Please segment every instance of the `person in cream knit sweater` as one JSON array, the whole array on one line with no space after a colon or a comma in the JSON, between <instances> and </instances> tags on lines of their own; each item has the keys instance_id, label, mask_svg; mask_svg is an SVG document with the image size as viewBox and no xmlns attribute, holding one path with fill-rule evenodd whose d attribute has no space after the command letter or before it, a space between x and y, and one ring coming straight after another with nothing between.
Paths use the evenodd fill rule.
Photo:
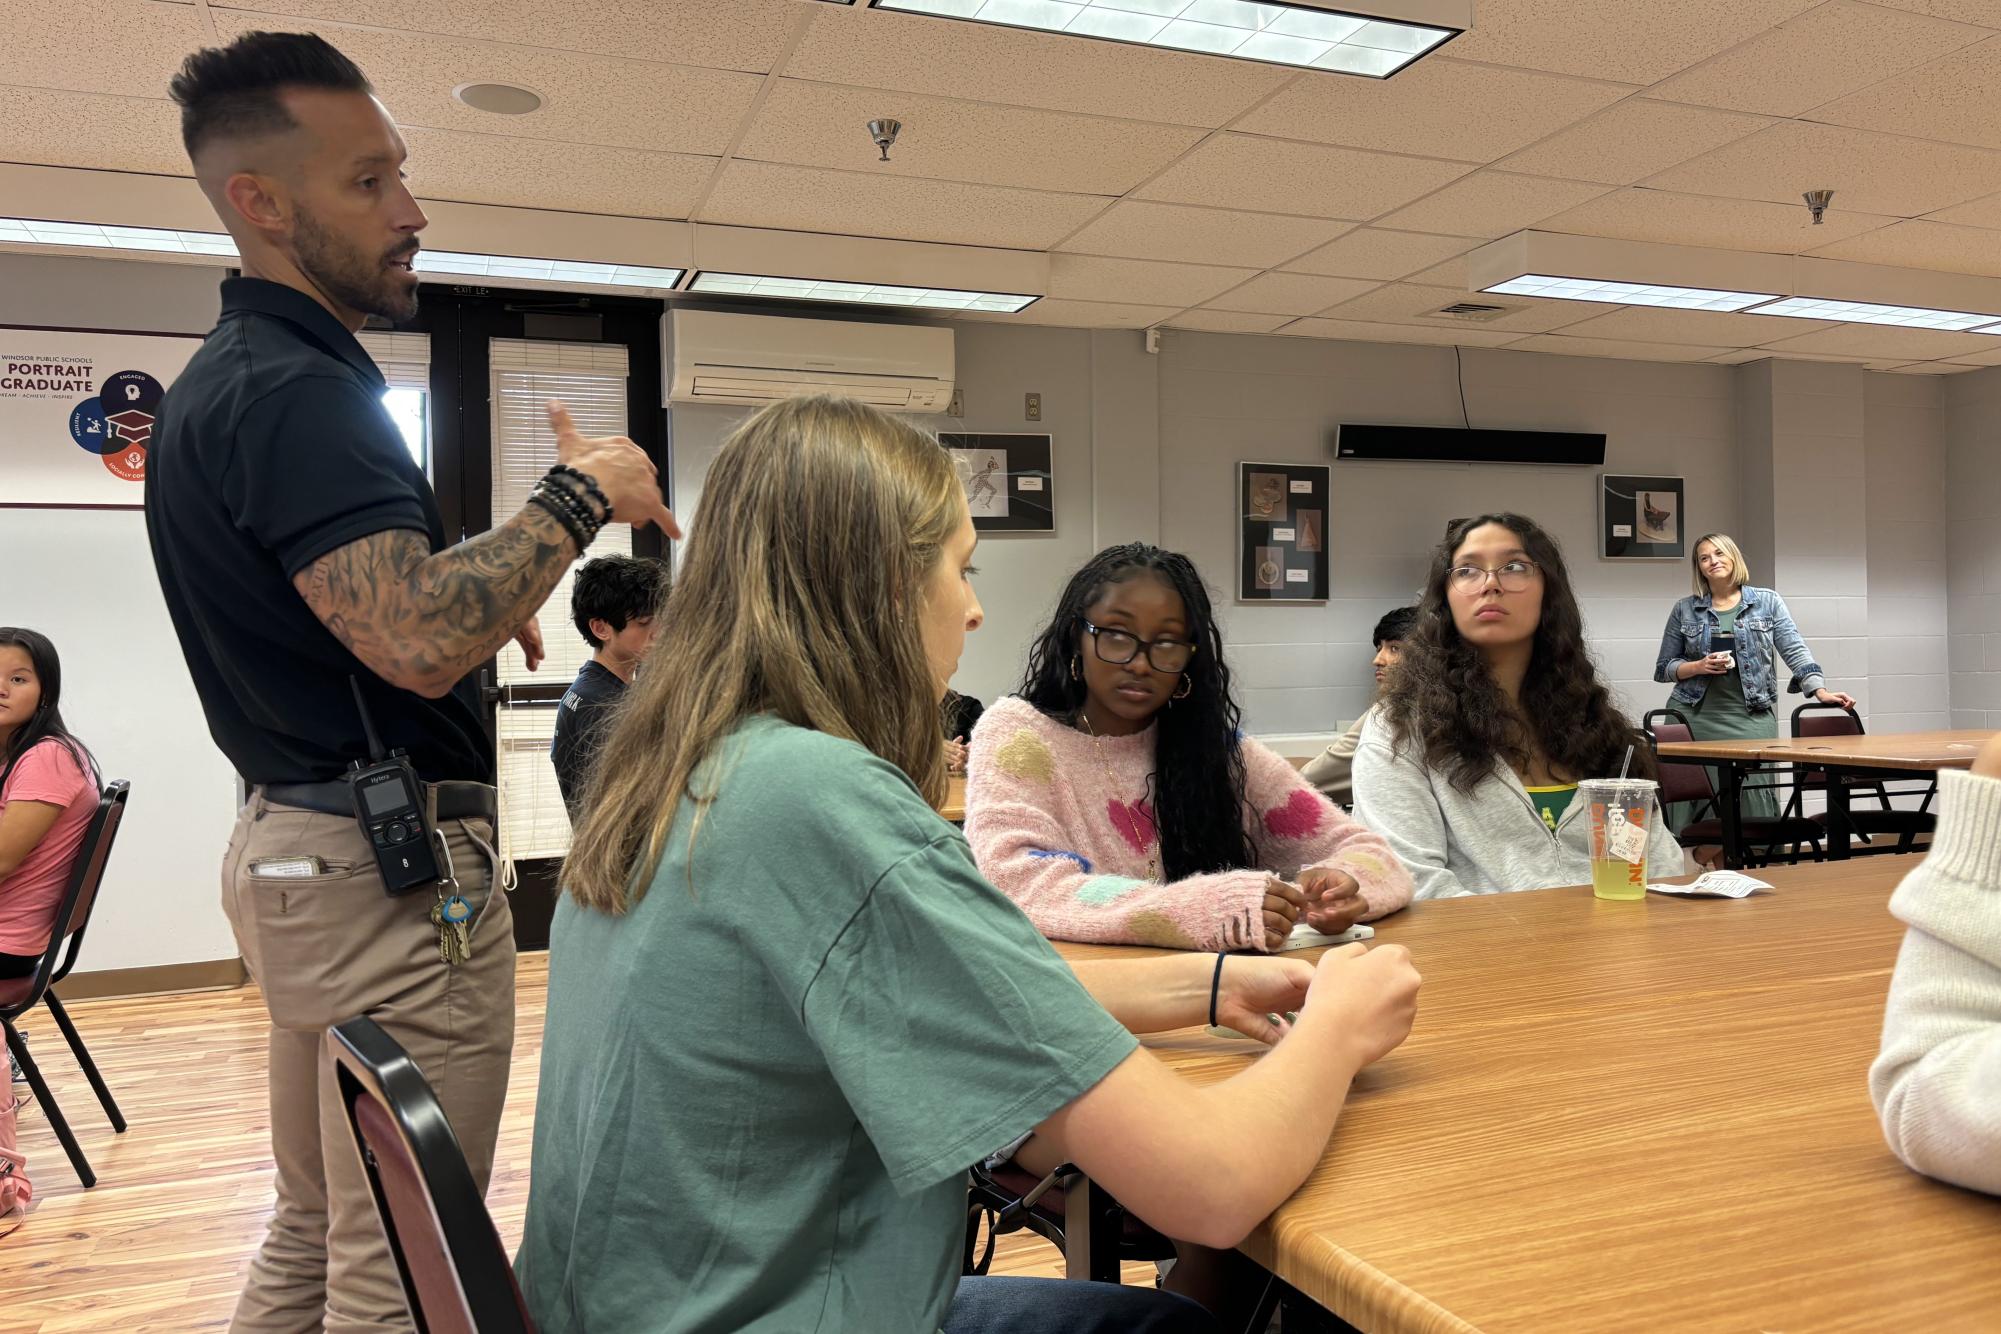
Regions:
<instances>
[{"instance_id":1,"label":"person in cream knit sweater","mask_svg":"<svg viewBox=\"0 0 2001 1334\"><path fill-rule=\"evenodd\" d=\"M1891 912L1909 927L1892 977L1880 1052L1870 1071L1870 1090L1891 1149L1913 1170L1973 1189L2001 1195L2001 735L1985 745L1970 773L1944 772L1939 775L1939 820L1928 857L1906 877L1890 901Z\"/></svg>"}]
</instances>

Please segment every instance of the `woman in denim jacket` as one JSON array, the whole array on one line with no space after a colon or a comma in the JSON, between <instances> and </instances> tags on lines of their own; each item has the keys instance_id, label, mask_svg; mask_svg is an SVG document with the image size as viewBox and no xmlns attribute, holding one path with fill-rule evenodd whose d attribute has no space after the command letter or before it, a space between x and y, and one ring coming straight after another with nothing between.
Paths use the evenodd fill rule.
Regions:
<instances>
[{"instance_id":1,"label":"woman in denim jacket","mask_svg":"<svg viewBox=\"0 0 2001 1334\"><path fill-rule=\"evenodd\" d=\"M1726 534L1705 535L1696 545L1692 557L1694 596L1679 600L1668 619L1656 663L1655 680L1674 683L1668 706L1687 716L1693 737L1697 740L1775 738L1778 688L1773 656L1782 657L1809 698L1853 709L1854 697L1828 689L1782 598L1774 591L1749 585L1746 564L1736 543ZM1746 788L1742 807L1746 816L1777 816L1777 802L1770 787ZM1698 860L1714 860L1714 849L1699 849ZM1690 817L1673 811L1669 822L1677 826Z\"/></svg>"}]
</instances>

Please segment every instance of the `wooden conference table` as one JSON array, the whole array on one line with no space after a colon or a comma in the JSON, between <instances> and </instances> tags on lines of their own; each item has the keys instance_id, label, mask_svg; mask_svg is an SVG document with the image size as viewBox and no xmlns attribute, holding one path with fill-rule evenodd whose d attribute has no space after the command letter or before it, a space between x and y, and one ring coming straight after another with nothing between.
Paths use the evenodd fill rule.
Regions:
<instances>
[{"instance_id":1,"label":"wooden conference table","mask_svg":"<svg viewBox=\"0 0 2001 1334\"><path fill-rule=\"evenodd\" d=\"M1416 1027L1407 1043L1359 1077L1325 1157L1304 1186L1243 1244L1247 1253L1296 1289L1370 1334L1734 1331L1994 1331L2001 1323L2001 1202L1912 1174L1887 1150L1865 1086L1902 927L1885 910L1889 894L1915 855L1761 871L1777 890L1744 900L1597 901L1583 888L1422 902L1377 924L1377 941L1407 944L1425 978ZM1260 1048L1195 1029L1147 1038L1147 1045L1182 1074L1205 1083L1241 1070ZM1063 945L1066 958L1137 956L1136 948Z\"/></svg>"},{"instance_id":2,"label":"wooden conference table","mask_svg":"<svg viewBox=\"0 0 2001 1334\"><path fill-rule=\"evenodd\" d=\"M1745 773L1765 763L1809 763L1828 772L1830 780L1826 788L1828 856L1838 861L1850 857L1850 787L1842 778L1859 776L1884 778L1969 768L1982 745L1996 734L1991 728L1908 733L1663 743L1657 748L1663 759L1702 760L1724 771L1719 801L1727 866L1743 866L1741 791Z\"/></svg>"}]
</instances>

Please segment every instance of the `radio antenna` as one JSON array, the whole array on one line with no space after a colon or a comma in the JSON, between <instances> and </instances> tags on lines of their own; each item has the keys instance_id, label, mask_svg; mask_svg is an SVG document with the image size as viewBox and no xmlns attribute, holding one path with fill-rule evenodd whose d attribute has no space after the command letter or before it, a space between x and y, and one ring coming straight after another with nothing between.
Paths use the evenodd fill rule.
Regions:
<instances>
[{"instance_id":1,"label":"radio antenna","mask_svg":"<svg viewBox=\"0 0 2001 1334\"><path fill-rule=\"evenodd\" d=\"M385 757L385 751L356 678L350 674L349 682L362 724L372 762L381 762Z\"/></svg>"}]
</instances>

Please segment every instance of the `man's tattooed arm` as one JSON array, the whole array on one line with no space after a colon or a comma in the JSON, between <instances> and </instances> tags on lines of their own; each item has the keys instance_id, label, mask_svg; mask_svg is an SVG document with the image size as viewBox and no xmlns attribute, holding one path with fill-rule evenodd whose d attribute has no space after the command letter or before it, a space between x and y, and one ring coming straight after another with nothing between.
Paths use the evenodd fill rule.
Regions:
<instances>
[{"instance_id":1,"label":"man's tattooed arm","mask_svg":"<svg viewBox=\"0 0 2001 1334\"><path fill-rule=\"evenodd\" d=\"M577 555L574 540L555 518L537 506L528 506L499 528L432 555L423 534L407 530L388 530L358 540L325 555L294 577L294 585L313 612L363 663L386 682L430 698L443 697L474 667L492 657L540 608Z\"/></svg>"}]
</instances>

